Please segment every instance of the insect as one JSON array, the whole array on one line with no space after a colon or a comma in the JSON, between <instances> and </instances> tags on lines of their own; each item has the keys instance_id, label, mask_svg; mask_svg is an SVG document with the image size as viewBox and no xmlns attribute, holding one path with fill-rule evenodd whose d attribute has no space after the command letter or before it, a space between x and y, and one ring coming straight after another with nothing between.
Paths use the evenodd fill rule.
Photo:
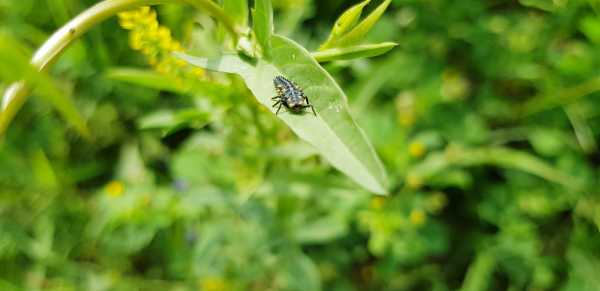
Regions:
<instances>
[{"instance_id":1,"label":"insect","mask_svg":"<svg viewBox=\"0 0 600 291\"><path fill-rule=\"evenodd\" d=\"M314 107L310 103L308 99L298 85L282 76L276 76L273 81L277 94L277 95L271 98L276 102L272 106L277 108L276 114L278 114L282 107L282 106L286 108L293 113L300 113L304 112L303 110L310 107L314 115L316 116Z\"/></svg>"}]
</instances>

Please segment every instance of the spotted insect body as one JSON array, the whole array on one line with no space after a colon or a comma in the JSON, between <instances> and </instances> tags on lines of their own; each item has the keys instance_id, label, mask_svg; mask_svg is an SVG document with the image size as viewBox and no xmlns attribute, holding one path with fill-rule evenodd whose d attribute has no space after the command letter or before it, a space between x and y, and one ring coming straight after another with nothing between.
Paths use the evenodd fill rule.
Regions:
<instances>
[{"instance_id":1,"label":"spotted insect body","mask_svg":"<svg viewBox=\"0 0 600 291\"><path fill-rule=\"evenodd\" d=\"M310 103L308 99L298 85L282 76L276 76L273 81L277 94L276 96L271 99L275 101L273 105L274 108L277 107L277 111L276 114L278 114L282 107L287 108L289 112L296 113L302 113L306 108L310 107L314 115L316 115L314 108Z\"/></svg>"}]
</instances>

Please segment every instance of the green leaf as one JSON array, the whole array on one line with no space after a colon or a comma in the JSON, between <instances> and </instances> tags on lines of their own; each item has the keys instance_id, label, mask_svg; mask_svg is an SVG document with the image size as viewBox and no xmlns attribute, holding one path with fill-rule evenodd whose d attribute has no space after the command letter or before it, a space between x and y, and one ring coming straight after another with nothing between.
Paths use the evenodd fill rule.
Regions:
<instances>
[{"instance_id":1,"label":"green leaf","mask_svg":"<svg viewBox=\"0 0 600 291\"><path fill-rule=\"evenodd\" d=\"M337 41L333 42L331 46L339 47L343 47L352 45L357 43L361 41L364 37L371 29L383 14L391 2L391 0L386 0L376 8L372 13L349 32L343 36L338 39Z\"/></svg>"},{"instance_id":2,"label":"green leaf","mask_svg":"<svg viewBox=\"0 0 600 291\"><path fill-rule=\"evenodd\" d=\"M600 13L600 1L598 0L586 0L593 9L596 13L596 14Z\"/></svg>"},{"instance_id":3,"label":"green leaf","mask_svg":"<svg viewBox=\"0 0 600 291\"><path fill-rule=\"evenodd\" d=\"M184 84L171 75L165 75L149 70L145 70L130 68L113 68L106 71L105 76L110 79L121 81L149 88L177 93L187 93L190 89L188 84Z\"/></svg>"},{"instance_id":4,"label":"green leaf","mask_svg":"<svg viewBox=\"0 0 600 291\"><path fill-rule=\"evenodd\" d=\"M543 92L533 97L528 101L521 105L515 110L518 110L520 116L523 117L554 108L558 106L571 104L584 97L596 92L600 91L600 77L593 77L579 84L550 92Z\"/></svg>"},{"instance_id":5,"label":"green leaf","mask_svg":"<svg viewBox=\"0 0 600 291\"><path fill-rule=\"evenodd\" d=\"M364 58L377 56L385 53L394 48L398 44L391 42L386 42L377 44L358 45L349 47L341 48L336 48L328 49L312 53L312 56L319 62L325 62L339 60L346 60L358 58Z\"/></svg>"},{"instance_id":6,"label":"green leaf","mask_svg":"<svg viewBox=\"0 0 600 291\"><path fill-rule=\"evenodd\" d=\"M222 94L227 94L230 90L229 86L213 82L206 81L198 79L192 80L184 78L178 78L171 75L161 74L151 70L145 70L133 68L113 68L108 70L105 75L108 79L116 80L153 89L182 94L214 94L216 91Z\"/></svg>"},{"instance_id":7,"label":"green leaf","mask_svg":"<svg viewBox=\"0 0 600 291\"><path fill-rule=\"evenodd\" d=\"M558 169L553 167L544 161L533 155L527 152L515 150L509 148L499 147L485 147L473 149L462 148L459 146L453 146L447 150L445 155L448 160L454 164L463 166L492 165L505 168L518 170L532 174L550 181L564 186L571 189L577 189L580 187L574 178Z\"/></svg>"},{"instance_id":8,"label":"green leaf","mask_svg":"<svg viewBox=\"0 0 600 291\"><path fill-rule=\"evenodd\" d=\"M188 126L195 128L200 128L208 124L211 119L211 115L205 112L200 111L196 109L186 109L178 111L162 110L146 115L138 120L138 127L143 130L154 129L162 130L163 135L167 135L183 127Z\"/></svg>"},{"instance_id":9,"label":"green leaf","mask_svg":"<svg viewBox=\"0 0 600 291\"><path fill-rule=\"evenodd\" d=\"M318 116L316 117L311 114L297 115L284 112L278 115L300 138L315 146L322 156L326 159L335 167L368 190L378 194L386 194L387 177L384 169L372 146L363 131L358 126L348 111L347 98L344 93L329 74L315 61L305 49L289 39L275 35L271 39L273 47L272 63L260 60L252 64L245 61L235 55L226 55L213 59L199 58L177 53L179 57L194 65L212 70L238 74L245 80L246 84L260 102L273 112L271 96L275 96L273 80L276 75L283 75L296 82L303 90L314 106Z\"/></svg>"},{"instance_id":10,"label":"green leaf","mask_svg":"<svg viewBox=\"0 0 600 291\"><path fill-rule=\"evenodd\" d=\"M321 280L318 268L308 256L298 251L299 252L288 253L279 264L283 272L282 273L283 290L306 290L321 291Z\"/></svg>"},{"instance_id":11,"label":"green leaf","mask_svg":"<svg viewBox=\"0 0 600 291\"><path fill-rule=\"evenodd\" d=\"M271 44L271 36L273 32L273 13L272 4L270 0L255 0L255 7L253 11L253 28L255 36L258 42L262 49L264 55L268 57L270 56Z\"/></svg>"},{"instance_id":12,"label":"green leaf","mask_svg":"<svg viewBox=\"0 0 600 291\"><path fill-rule=\"evenodd\" d=\"M46 191L52 190L56 190L59 185L59 181L57 178L56 173L51 164L47 156L42 149L37 149L32 153L31 166L31 170L35 178L36 184Z\"/></svg>"},{"instance_id":13,"label":"green leaf","mask_svg":"<svg viewBox=\"0 0 600 291\"><path fill-rule=\"evenodd\" d=\"M148 185L151 181L151 174L146 167L140 152L139 146L134 142L130 142L123 145L121 149L118 167L116 171L119 179L127 183L134 185Z\"/></svg>"},{"instance_id":14,"label":"green leaf","mask_svg":"<svg viewBox=\"0 0 600 291\"><path fill-rule=\"evenodd\" d=\"M569 263L568 274L568 279L565 286L562 290L567 291L585 291L600 290L600 279L597 274L600 267L600 260L594 252L585 250L579 248L571 247L572 249L568 251L567 258Z\"/></svg>"},{"instance_id":15,"label":"green leaf","mask_svg":"<svg viewBox=\"0 0 600 291\"><path fill-rule=\"evenodd\" d=\"M559 184L569 189L576 190L581 188L581 181L566 173L561 170L554 167L543 160L527 152L515 150L503 147L490 147L466 148L459 145L452 144L443 152L435 152L430 154L422 161L411 168L407 176L408 181L416 181L420 184L437 175L446 175L452 166L468 167L486 165L502 168L522 171L542 178L548 181Z\"/></svg>"},{"instance_id":16,"label":"green leaf","mask_svg":"<svg viewBox=\"0 0 600 291\"><path fill-rule=\"evenodd\" d=\"M460 290L463 291L468 291L487 290L490 284L490 278L495 268L496 263L496 259L493 253L488 251L484 251L479 253L474 261L469 267L462 286Z\"/></svg>"},{"instance_id":17,"label":"green leaf","mask_svg":"<svg viewBox=\"0 0 600 291\"><path fill-rule=\"evenodd\" d=\"M366 0L362 2L351 7L344 12L336 21L328 38L326 42L322 44L319 50L323 50L332 47L332 44L336 42L341 36L349 31L358 21L362 13L364 7L369 4L371 0Z\"/></svg>"},{"instance_id":18,"label":"green leaf","mask_svg":"<svg viewBox=\"0 0 600 291\"><path fill-rule=\"evenodd\" d=\"M224 0L223 4L223 8L226 14L230 16L235 24L235 25L239 27L243 27L247 26L248 22L248 5L247 0Z\"/></svg>"},{"instance_id":19,"label":"green leaf","mask_svg":"<svg viewBox=\"0 0 600 291\"><path fill-rule=\"evenodd\" d=\"M330 216L313 221L303 223L298 229L294 235L296 241L306 244L314 244L327 242L344 235L347 230L345 222L341 218Z\"/></svg>"},{"instance_id":20,"label":"green leaf","mask_svg":"<svg viewBox=\"0 0 600 291\"><path fill-rule=\"evenodd\" d=\"M84 119L76 107L72 99L67 96L64 91L58 88L50 76L35 69L29 62L29 57L24 48L21 44L9 37L0 34L0 62L2 65L0 68L0 79L7 82L13 82L24 81L33 88L34 92L47 101L62 115L64 119L72 125L83 137L89 137L90 134ZM4 116L10 116L5 112L12 110L11 105L7 100L3 100L2 110L0 112L0 128L5 128L9 120L5 119ZM13 91L18 90L24 85L21 82L13 85L6 90L5 95L11 95Z\"/></svg>"},{"instance_id":21,"label":"green leaf","mask_svg":"<svg viewBox=\"0 0 600 291\"><path fill-rule=\"evenodd\" d=\"M546 11L551 12L555 11L558 7L563 6L565 5L566 1L559 1L553 0L555 1L545 0L519 0L520 4L524 6L540 9Z\"/></svg>"},{"instance_id":22,"label":"green leaf","mask_svg":"<svg viewBox=\"0 0 600 291\"><path fill-rule=\"evenodd\" d=\"M589 17L582 18L580 21L579 26L579 30L589 39L593 42L597 44L600 43L600 19L598 19L598 17L587 16Z\"/></svg>"}]
</instances>

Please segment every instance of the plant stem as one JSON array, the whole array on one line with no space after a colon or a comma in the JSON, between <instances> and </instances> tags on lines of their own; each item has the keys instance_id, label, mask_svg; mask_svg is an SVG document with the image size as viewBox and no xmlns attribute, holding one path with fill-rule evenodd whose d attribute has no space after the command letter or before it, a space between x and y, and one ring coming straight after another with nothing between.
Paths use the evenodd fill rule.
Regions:
<instances>
[{"instance_id":1,"label":"plant stem","mask_svg":"<svg viewBox=\"0 0 600 291\"><path fill-rule=\"evenodd\" d=\"M188 4L196 8L205 10L218 20L223 23L228 32L232 35L235 42L238 38L238 34L234 27L233 22L218 5L209 0L105 0L93 6L81 13L55 32L52 35L34 54L31 61L32 65L41 71L46 70L71 43L97 24L120 12L141 6L171 3L181 3ZM11 85L5 92L0 105L0 136L4 133L9 124L25 102L29 93L29 89L24 82L18 82Z\"/></svg>"},{"instance_id":2,"label":"plant stem","mask_svg":"<svg viewBox=\"0 0 600 291\"><path fill-rule=\"evenodd\" d=\"M541 94L533 98L528 102L522 105L520 109L519 117L525 117L547 110L560 106L567 105L576 101L581 98L598 91L600 91L600 77L595 77L575 86L562 89L555 93L548 96L545 96L548 94Z\"/></svg>"}]
</instances>

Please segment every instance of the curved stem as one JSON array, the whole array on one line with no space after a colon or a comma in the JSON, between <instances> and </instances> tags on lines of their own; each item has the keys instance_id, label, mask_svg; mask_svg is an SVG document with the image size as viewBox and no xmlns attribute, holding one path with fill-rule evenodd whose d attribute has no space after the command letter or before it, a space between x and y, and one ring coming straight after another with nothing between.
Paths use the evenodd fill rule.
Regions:
<instances>
[{"instance_id":1,"label":"curved stem","mask_svg":"<svg viewBox=\"0 0 600 291\"><path fill-rule=\"evenodd\" d=\"M222 22L235 41L239 37L231 20L220 7L210 0L105 0L93 6L81 13L55 32L52 35L34 54L31 61L32 65L41 71L46 70L71 43L95 25L120 12L144 5L152 5L170 3L185 3L199 9L203 9L207 11L221 22ZM9 124L25 102L29 93L29 89L24 82L18 82L10 86L5 92L0 105L0 136L4 133Z\"/></svg>"}]
</instances>

